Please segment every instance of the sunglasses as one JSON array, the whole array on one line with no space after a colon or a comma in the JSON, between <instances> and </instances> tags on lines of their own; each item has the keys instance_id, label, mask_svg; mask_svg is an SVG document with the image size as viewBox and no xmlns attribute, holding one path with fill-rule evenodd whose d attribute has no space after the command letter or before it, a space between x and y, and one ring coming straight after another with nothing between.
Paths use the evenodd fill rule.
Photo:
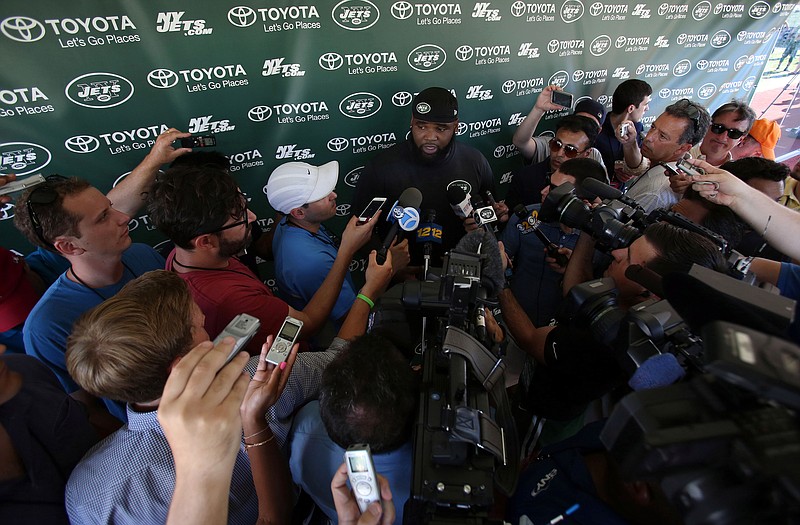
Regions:
<instances>
[{"instance_id":1,"label":"sunglasses","mask_svg":"<svg viewBox=\"0 0 800 525\"><path fill-rule=\"evenodd\" d=\"M564 155L569 159L575 158L582 151L572 145L565 144L558 139L552 138L549 142L549 146L552 153L556 153L561 150L564 149Z\"/></svg>"},{"instance_id":2,"label":"sunglasses","mask_svg":"<svg viewBox=\"0 0 800 525\"><path fill-rule=\"evenodd\" d=\"M50 175L45 178L45 183L39 185L34 188L28 196L26 205L31 224L38 238L47 246L52 246L52 243L45 238L41 220L35 210L34 205L41 206L51 205L58 199L59 193L52 187L52 183L68 180L67 178L60 175Z\"/></svg>"},{"instance_id":3,"label":"sunglasses","mask_svg":"<svg viewBox=\"0 0 800 525\"><path fill-rule=\"evenodd\" d=\"M710 130L714 133L719 135L727 132L727 136L731 139L739 139L747 133L738 129L730 128L726 128L723 124L715 123L711 123Z\"/></svg>"}]
</instances>

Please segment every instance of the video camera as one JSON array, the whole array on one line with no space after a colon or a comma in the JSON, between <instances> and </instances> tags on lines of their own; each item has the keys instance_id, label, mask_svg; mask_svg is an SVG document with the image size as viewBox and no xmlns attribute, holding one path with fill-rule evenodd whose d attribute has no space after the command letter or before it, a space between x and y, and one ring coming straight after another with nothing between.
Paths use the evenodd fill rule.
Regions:
<instances>
[{"instance_id":1,"label":"video camera","mask_svg":"<svg viewBox=\"0 0 800 525\"><path fill-rule=\"evenodd\" d=\"M392 288L384 295L371 320L371 330L394 331L414 347L422 369L419 412L414 428L414 466L411 495L404 511L404 523L455 524L483 524L494 523L489 517L496 490L511 495L517 483L519 450L515 427L505 389L505 365L487 336L482 311L493 304L489 298L497 293L492 277L486 275L486 268L493 266L488 260L500 254L495 240L481 229L467 236L477 240L478 250L463 247L463 242L447 255L438 281L407 281Z\"/></svg>"},{"instance_id":2,"label":"video camera","mask_svg":"<svg viewBox=\"0 0 800 525\"><path fill-rule=\"evenodd\" d=\"M800 402L800 347L783 340L734 324L716 321L702 328L706 373L672 386L632 393L622 399L610 416L601 435L601 440L619 465L625 479L649 479L658 481L671 504L679 511L687 525L704 524L774 523L787 524L800 522L800 423L797 416Z\"/></svg>"},{"instance_id":3,"label":"video camera","mask_svg":"<svg viewBox=\"0 0 800 525\"><path fill-rule=\"evenodd\" d=\"M738 279L754 283L755 277L748 271L751 259L731 249L725 238L679 214L668 210L658 209L649 214L635 201L614 188L594 179L585 179L581 185L581 190L592 196L597 195L605 199L600 204L593 208L583 201L572 183L565 183L551 190L540 208L539 217L543 222L556 221L573 228L577 228L591 235L597 242L598 249L609 251L628 246L640 236L649 225L662 221L698 234L712 241L727 260L729 274Z\"/></svg>"}]
</instances>

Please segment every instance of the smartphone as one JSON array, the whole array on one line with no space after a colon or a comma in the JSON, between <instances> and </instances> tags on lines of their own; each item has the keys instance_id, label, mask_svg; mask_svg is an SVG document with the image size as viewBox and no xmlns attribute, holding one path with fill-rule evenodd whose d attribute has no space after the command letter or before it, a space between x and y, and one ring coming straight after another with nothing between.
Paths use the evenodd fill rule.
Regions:
<instances>
[{"instance_id":1,"label":"smartphone","mask_svg":"<svg viewBox=\"0 0 800 525\"><path fill-rule=\"evenodd\" d=\"M199 135L190 137L182 138L180 140L181 147L185 148L206 147L212 147L216 146L216 140L215 136L211 135Z\"/></svg>"},{"instance_id":2,"label":"smartphone","mask_svg":"<svg viewBox=\"0 0 800 525\"><path fill-rule=\"evenodd\" d=\"M365 444L356 444L347 448L345 452L344 459L347 469L349 481L360 510L363 514L369 506L373 501L380 501L380 491L369 445Z\"/></svg>"},{"instance_id":3,"label":"smartphone","mask_svg":"<svg viewBox=\"0 0 800 525\"><path fill-rule=\"evenodd\" d=\"M257 332L260 326L260 320L257 318L248 314L242 313L233 318L230 322L216 338L213 343L216 345L220 343L224 337L229 336L233 337L236 341L232 350L226 360L225 365L229 362L238 354Z\"/></svg>"},{"instance_id":4,"label":"smartphone","mask_svg":"<svg viewBox=\"0 0 800 525\"><path fill-rule=\"evenodd\" d=\"M286 360L294 344L298 337L303 325L303 322L288 315L274 340L266 357L266 362L278 365Z\"/></svg>"},{"instance_id":5,"label":"smartphone","mask_svg":"<svg viewBox=\"0 0 800 525\"><path fill-rule=\"evenodd\" d=\"M571 108L573 103L573 95L569 93L562 91L551 91L551 101L555 104L561 105L566 108Z\"/></svg>"},{"instance_id":6,"label":"smartphone","mask_svg":"<svg viewBox=\"0 0 800 525\"><path fill-rule=\"evenodd\" d=\"M621 124L619 130L619 134L620 138L624 139L628 136L629 128L630 124L626 123L622 123L624 124Z\"/></svg>"},{"instance_id":7,"label":"smartphone","mask_svg":"<svg viewBox=\"0 0 800 525\"><path fill-rule=\"evenodd\" d=\"M46 182L46 179L40 174L35 174L35 175L9 182L0 187L0 196L18 193Z\"/></svg>"},{"instance_id":8,"label":"smartphone","mask_svg":"<svg viewBox=\"0 0 800 525\"><path fill-rule=\"evenodd\" d=\"M370 220L374 215L377 211L381 209L386 201L386 197L377 197L372 199L372 200L358 216L358 223L364 223Z\"/></svg>"}]
</instances>

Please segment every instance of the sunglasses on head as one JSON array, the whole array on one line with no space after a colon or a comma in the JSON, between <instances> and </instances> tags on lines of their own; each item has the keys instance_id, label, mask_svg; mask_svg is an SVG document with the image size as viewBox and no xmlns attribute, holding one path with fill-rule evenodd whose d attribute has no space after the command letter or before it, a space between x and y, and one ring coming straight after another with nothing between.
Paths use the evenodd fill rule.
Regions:
<instances>
[{"instance_id":1,"label":"sunglasses on head","mask_svg":"<svg viewBox=\"0 0 800 525\"><path fill-rule=\"evenodd\" d=\"M37 236L45 245L52 246L51 242L47 240L44 236L41 220L35 210L34 205L41 206L51 205L58 199L59 193L52 187L52 183L67 180L67 177L59 175L50 175L45 178L45 182L35 187L28 196L26 204L27 210L33 229Z\"/></svg>"},{"instance_id":2,"label":"sunglasses on head","mask_svg":"<svg viewBox=\"0 0 800 525\"><path fill-rule=\"evenodd\" d=\"M569 144L565 144L556 138L552 138L549 142L549 146L552 153L556 153L562 149L564 150L564 155L569 159L575 158L575 157L582 152L574 146Z\"/></svg>"},{"instance_id":3,"label":"sunglasses on head","mask_svg":"<svg viewBox=\"0 0 800 525\"><path fill-rule=\"evenodd\" d=\"M699 123L699 111L695 105L688 99L682 99L674 104L674 107L682 109L686 112L687 117L693 122L693 129L697 130Z\"/></svg>"},{"instance_id":4,"label":"sunglasses on head","mask_svg":"<svg viewBox=\"0 0 800 525\"><path fill-rule=\"evenodd\" d=\"M715 123L711 123L710 130L717 135L727 132L727 136L731 139L739 139L747 133L738 129L730 128L726 128L723 124Z\"/></svg>"}]
</instances>

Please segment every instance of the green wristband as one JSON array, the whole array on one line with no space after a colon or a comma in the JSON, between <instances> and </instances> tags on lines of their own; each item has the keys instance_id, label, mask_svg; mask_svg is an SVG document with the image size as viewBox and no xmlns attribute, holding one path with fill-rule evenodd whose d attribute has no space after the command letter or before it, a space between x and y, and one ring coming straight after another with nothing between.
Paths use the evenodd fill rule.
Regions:
<instances>
[{"instance_id":1,"label":"green wristband","mask_svg":"<svg viewBox=\"0 0 800 525\"><path fill-rule=\"evenodd\" d=\"M357 298L362 300L369 305L370 309L374 308L374 302L368 297L363 294L359 293L358 295L357 293Z\"/></svg>"}]
</instances>

